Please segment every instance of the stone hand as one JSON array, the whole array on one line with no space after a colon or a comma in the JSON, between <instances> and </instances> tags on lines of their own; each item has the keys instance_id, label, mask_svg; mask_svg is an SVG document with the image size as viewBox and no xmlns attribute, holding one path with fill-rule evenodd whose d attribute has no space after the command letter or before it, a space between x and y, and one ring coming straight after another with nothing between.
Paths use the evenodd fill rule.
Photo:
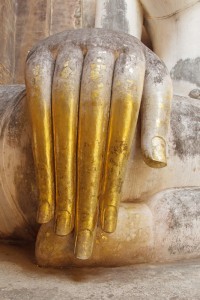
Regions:
<instances>
[{"instance_id":1,"label":"stone hand","mask_svg":"<svg viewBox=\"0 0 200 300\"><path fill-rule=\"evenodd\" d=\"M162 167L166 165L166 139L170 115L170 107L172 95L171 80L163 63L137 39L126 34L98 29L67 31L49 38L41 42L29 53L26 64L26 81L28 105L32 127L32 142L39 193L38 223L46 223L55 217L55 232L59 235L66 235L72 231L75 223L75 256L84 260L91 256L99 214L102 229L107 232L114 232L117 222L118 206L128 158L140 110L142 119L141 146L144 160L150 167Z\"/></svg>"}]
</instances>

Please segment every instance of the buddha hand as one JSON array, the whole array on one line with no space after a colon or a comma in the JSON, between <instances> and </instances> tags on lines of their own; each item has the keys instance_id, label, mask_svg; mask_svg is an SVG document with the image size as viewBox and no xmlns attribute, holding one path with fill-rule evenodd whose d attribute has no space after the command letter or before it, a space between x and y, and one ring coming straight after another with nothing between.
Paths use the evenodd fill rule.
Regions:
<instances>
[{"instance_id":1,"label":"buddha hand","mask_svg":"<svg viewBox=\"0 0 200 300\"><path fill-rule=\"evenodd\" d=\"M102 230L110 233L115 231L121 191L127 163L138 118L139 111L141 111L141 148L145 162L151 167L159 168L166 166L166 144L172 94L172 84L165 66L159 58L134 37L125 34L99 29L85 29L73 31L67 31L48 38L40 43L29 53L26 64L26 81L28 105L32 127L32 142L39 194L39 205L37 219L39 223L48 223L53 217L55 221L55 232L59 235L67 235L75 228L75 254L77 258L86 259L91 256L97 223L99 217Z\"/></svg>"}]
</instances>

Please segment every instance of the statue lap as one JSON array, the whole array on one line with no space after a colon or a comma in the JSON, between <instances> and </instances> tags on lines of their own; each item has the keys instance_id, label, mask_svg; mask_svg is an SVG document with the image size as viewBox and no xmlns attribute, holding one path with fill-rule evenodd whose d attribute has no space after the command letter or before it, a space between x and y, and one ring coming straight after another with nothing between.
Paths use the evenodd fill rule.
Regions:
<instances>
[{"instance_id":1,"label":"statue lap","mask_svg":"<svg viewBox=\"0 0 200 300\"><path fill-rule=\"evenodd\" d=\"M36 249L37 260L40 265L51 266L87 265L114 266L143 262L164 261L197 257L200 250L200 242L198 233L200 229L199 215L200 211L200 189L199 185L200 175L199 169L200 165L200 153L196 142L199 138L200 126L200 101L184 97L174 96L173 102L169 140L169 151L168 166L163 169L151 169L143 163L140 147L140 130L139 125L133 144L122 193L122 200L119 212L119 218L116 232L112 234L107 234L98 229L92 258L86 262L74 258L73 251L73 233L65 237L56 236L53 231L53 226L51 222L41 227L37 236ZM1 153L0 168L1 183L0 188L1 201L0 238L35 239L38 231L38 226L35 221L38 199L31 146L31 135L26 106L24 86L0 86L0 124L1 132L0 149Z\"/></svg>"}]
</instances>

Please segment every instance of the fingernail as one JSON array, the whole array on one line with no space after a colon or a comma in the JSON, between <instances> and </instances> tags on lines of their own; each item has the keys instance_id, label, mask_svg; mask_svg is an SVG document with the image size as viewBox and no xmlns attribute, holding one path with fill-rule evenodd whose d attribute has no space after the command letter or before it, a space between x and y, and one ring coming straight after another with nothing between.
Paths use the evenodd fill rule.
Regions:
<instances>
[{"instance_id":1,"label":"fingernail","mask_svg":"<svg viewBox=\"0 0 200 300\"><path fill-rule=\"evenodd\" d=\"M57 216L56 220L55 231L57 235L62 235L60 236L66 235L70 233L72 229L71 226L71 216L68 211L59 211L58 213L57 211Z\"/></svg>"},{"instance_id":2,"label":"fingernail","mask_svg":"<svg viewBox=\"0 0 200 300\"><path fill-rule=\"evenodd\" d=\"M75 256L80 259L85 260L90 258L92 254L93 246L94 234L89 230L82 230L84 231L80 231L76 237L75 252Z\"/></svg>"},{"instance_id":3,"label":"fingernail","mask_svg":"<svg viewBox=\"0 0 200 300\"><path fill-rule=\"evenodd\" d=\"M152 153L153 163L153 167L160 168L165 167L167 165L166 152L166 144L165 140L161 137L160 137L157 136L152 139Z\"/></svg>"},{"instance_id":4,"label":"fingernail","mask_svg":"<svg viewBox=\"0 0 200 300\"><path fill-rule=\"evenodd\" d=\"M111 233L115 231L116 230L117 222L117 211L116 207L112 206L107 206L104 210L103 220L102 225L102 229L106 232Z\"/></svg>"},{"instance_id":5,"label":"fingernail","mask_svg":"<svg viewBox=\"0 0 200 300\"><path fill-rule=\"evenodd\" d=\"M52 211L51 211L49 203L46 201L42 201L44 202L41 202L38 209L37 218L37 222L43 224L41 223L46 223L50 221L52 218Z\"/></svg>"}]
</instances>

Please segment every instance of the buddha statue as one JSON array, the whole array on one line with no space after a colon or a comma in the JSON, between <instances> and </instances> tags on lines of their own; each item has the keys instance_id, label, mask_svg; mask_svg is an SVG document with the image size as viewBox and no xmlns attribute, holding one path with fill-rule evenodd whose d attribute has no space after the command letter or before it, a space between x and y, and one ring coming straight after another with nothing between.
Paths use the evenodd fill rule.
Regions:
<instances>
[{"instance_id":1,"label":"buddha statue","mask_svg":"<svg viewBox=\"0 0 200 300\"><path fill-rule=\"evenodd\" d=\"M39 42L28 54L25 69L26 90L23 85L0 86L1 108L1 161L0 165L1 183L1 207L0 228L1 238L15 238L32 239L37 235L36 248L36 257L39 264L47 266L92 265L118 265L195 257L199 255L200 202L199 201L200 153L199 149L200 105L198 101L198 14L200 6L197 1L153 1L116 0L107 1L98 0L90 3L96 6L95 28L64 31ZM141 43L143 20L151 41L154 53ZM189 19L192 34L185 34ZM174 92L171 109L172 87L169 72L173 80ZM93 12L95 7L87 5L87 11ZM81 22L73 22L75 27L81 27ZM76 21L77 21L77 1L69 1L76 5ZM171 111L171 119L169 133L168 128ZM41 224L39 232L36 220ZM165 62L167 69L160 59Z\"/></svg>"}]
</instances>

